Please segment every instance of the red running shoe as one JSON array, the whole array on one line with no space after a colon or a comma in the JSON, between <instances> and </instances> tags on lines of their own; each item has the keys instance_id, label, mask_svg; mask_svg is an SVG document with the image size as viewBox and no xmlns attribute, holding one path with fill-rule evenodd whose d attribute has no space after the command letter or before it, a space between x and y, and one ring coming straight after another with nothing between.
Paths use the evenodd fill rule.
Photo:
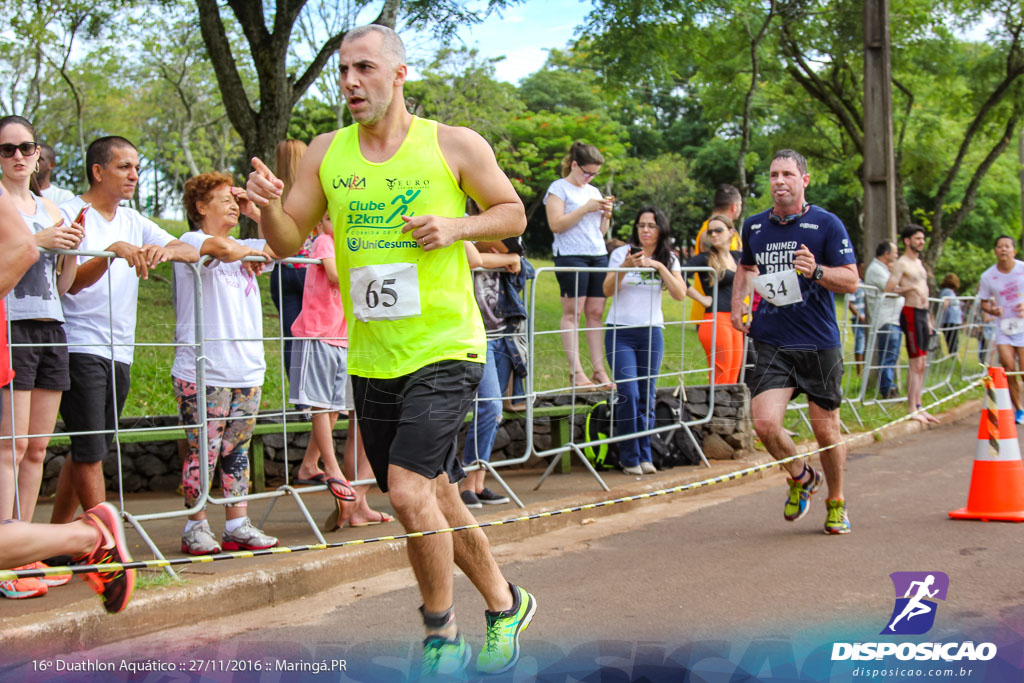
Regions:
<instances>
[{"instance_id":1,"label":"red running shoe","mask_svg":"<svg viewBox=\"0 0 1024 683\"><path fill-rule=\"evenodd\" d=\"M120 564L131 562L132 558L128 550L120 515L114 507L108 503L104 502L84 512L82 519L99 532L100 538L91 552L76 558L76 564ZM135 580L135 569L117 569L89 573L80 575L102 598L106 611L110 613L120 612L127 604L133 591Z\"/></svg>"}]
</instances>

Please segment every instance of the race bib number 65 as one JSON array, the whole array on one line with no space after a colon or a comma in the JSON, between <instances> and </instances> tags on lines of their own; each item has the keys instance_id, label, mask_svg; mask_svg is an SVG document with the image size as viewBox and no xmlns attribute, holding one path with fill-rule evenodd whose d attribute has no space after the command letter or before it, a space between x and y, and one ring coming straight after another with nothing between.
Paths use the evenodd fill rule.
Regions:
<instances>
[{"instance_id":1,"label":"race bib number 65","mask_svg":"<svg viewBox=\"0 0 1024 683\"><path fill-rule=\"evenodd\" d=\"M755 290L763 299L776 306L784 306L802 301L802 295L796 271L792 269L784 271L759 275L753 281Z\"/></svg>"},{"instance_id":2,"label":"race bib number 65","mask_svg":"<svg viewBox=\"0 0 1024 683\"><path fill-rule=\"evenodd\" d=\"M397 320L421 315L417 268L415 263L393 263L359 267L350 270L350 293L355 317L362 322L378 320Z\"/></svg>"}]
</instances>

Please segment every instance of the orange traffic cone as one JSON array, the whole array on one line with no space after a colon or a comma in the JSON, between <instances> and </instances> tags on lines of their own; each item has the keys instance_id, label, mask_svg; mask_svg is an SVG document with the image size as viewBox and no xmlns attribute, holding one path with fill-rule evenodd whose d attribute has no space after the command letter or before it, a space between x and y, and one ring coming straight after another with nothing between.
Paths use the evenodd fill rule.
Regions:
<instances>
[{"instance_id":1,"label":"orange traffic cone","mask_svg":"<svg viewBox=\"0 0 1024 683\"><path fill-rule=\"evenodd\" d=\"M1009 394L1007 380L1004 368L992 367L985 381L986 404L981 413L976 457L974 463L967 506L949 513L950 518L1024 522L1024 471L1014 418L1014 410Z\"/></svg>"}]
</instances>

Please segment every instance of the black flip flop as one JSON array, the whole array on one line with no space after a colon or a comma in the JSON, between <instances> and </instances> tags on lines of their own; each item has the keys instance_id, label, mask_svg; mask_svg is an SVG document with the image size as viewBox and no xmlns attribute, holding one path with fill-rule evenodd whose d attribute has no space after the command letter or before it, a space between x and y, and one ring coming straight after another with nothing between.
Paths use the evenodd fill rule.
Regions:
<instances>
[{"instance_id":1,"label":"black flip flop","mask_svg":"<svg viewBox=\"0 0 1024 683\"><path fill-rule=\"evenodd\" d=\"M303 479L297 478L294 483L305 485L322 485L328 482L324 473L318 473L312 477Z\"/></svg>"}]
</instances>

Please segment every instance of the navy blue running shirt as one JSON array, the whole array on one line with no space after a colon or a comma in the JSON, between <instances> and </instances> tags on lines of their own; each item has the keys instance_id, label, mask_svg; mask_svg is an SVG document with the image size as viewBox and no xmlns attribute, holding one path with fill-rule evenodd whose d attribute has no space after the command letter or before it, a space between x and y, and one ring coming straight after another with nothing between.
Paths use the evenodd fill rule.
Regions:
<instances>
[{"instance_id":1,"label":"navy blue running shirt","mask_svg":"<svg viewBox=\"0 0 1024 683\"><path fill-rule=\"evenodd\" d=\"M747 266L757 265L759 274L777 272L792 268L793 253L803 244L807 247L820 265L833 267L855 263L854 251L846 229L841 220L833 214L812 204L805 214L784 226L769 221L770 209L745 220L742 230L743 247L741 264ZM778 307L761 298L753 315L749 334L753 339L776 346L818 350L838 348L840 343L833 292L808 278L798 276L803 301Z\"/></svg>"}]
</instances>

